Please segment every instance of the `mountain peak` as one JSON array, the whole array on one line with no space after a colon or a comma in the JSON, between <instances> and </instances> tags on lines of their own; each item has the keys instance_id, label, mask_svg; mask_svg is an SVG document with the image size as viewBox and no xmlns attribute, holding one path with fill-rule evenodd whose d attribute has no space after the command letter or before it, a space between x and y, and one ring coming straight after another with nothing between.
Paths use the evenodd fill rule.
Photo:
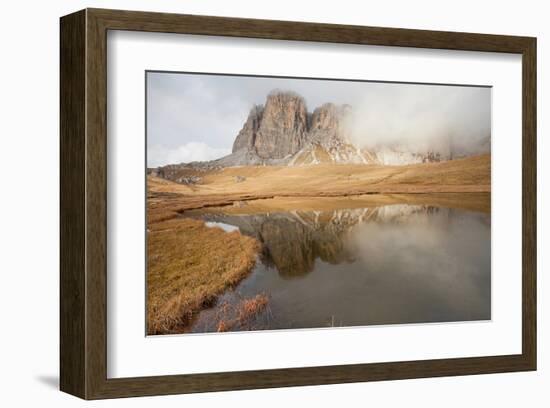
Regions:
<instances>
[{"instance_id":1,"label":"mountain peak","mask_svg":"<svg viewBox=\"0 0 550 408\"><path fill-rule=\"evenodd\" d=\"M280 100L286 100L299 99L303 101L305 103L304 99L301 95L294 91L275 88L269 92L266 98L266 101L275 100L279 99Z\"/></svg>"},{"instance_id":2,"label":"mountain peak","mask_svg":"<svg viewBox=\"0 0 550 408\"><path fill-rule=\"evenodd\" d=\"M268 95L264 106L255 106L251 109L248 118L233 144L233 153L245 148L254 151L259 157L267 159L280 159L296 153L304 145L308 121L308 114L304 98L295 92L289 91L273 90Z\"/></svg>"},{"instance_id":3,"label":"mountain peak","mask_svg":"<svg viewBox=\"0 0 550 408\"><path fill-rule=\"evenodd\" d=\"M448 140L442 140L441 143L425 151L421 149L412 149L403 144L387 143L369 148L358 146L352 142L353 138L350 129L353 107L346 104L339 105L329 102L317 107L310 113L307 109L305 99L294 91L274 89L267 95L264 105L256 105L252 107L244 124L233 144L232 154L211 163L215 166L256 165L266 164L277 165L300 165L324 163L355 163L366 164L373 163L399 165L453 159L453 148Z\"/></svg>"}]
</instances>

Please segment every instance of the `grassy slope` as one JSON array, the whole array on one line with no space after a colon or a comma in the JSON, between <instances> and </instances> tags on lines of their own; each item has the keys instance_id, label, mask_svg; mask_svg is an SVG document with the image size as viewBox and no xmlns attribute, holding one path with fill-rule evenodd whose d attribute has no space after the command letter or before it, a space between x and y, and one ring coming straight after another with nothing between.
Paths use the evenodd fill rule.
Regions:
<instances>
[{"instance_id":1,"label":"grassy slope","mask_svg":"<svg viewBox=\"0 0 550 408\"><path fill-rule=\"evenodd\" d=\"M360 190L376 192L430 192L490 191L490 155L484 155L445 162L398 166L360 165L335 165L327 164L298 167L249 166L228 168L206 175L196 193L211 194L220 192L258 194L267 193L292 195L294 193L316 195L320 193L347 193ZM236 176L243 176L247 179L239 184L235 182Z\"/></svg>"},{"instance_id":2,"label":"grassy slope","mask_svg":"<svg viewBox=\"0 0 550 408\"><path fill-rule=\"evenodd\" d=\"M490 154L452 161L402 166L354 165L319 165L298 167L252 166L228 168L203 174L203 183L190 187L151 177L148 181L148 222L154 222L177 216L178 212L208 206L230 205L235 201L241 201L279 197L328 197L347 196L374 193L388 194L429 193L490 193ZM237 182L236 176L246 177L245 181Z\"/></svg>"}]
</instances>

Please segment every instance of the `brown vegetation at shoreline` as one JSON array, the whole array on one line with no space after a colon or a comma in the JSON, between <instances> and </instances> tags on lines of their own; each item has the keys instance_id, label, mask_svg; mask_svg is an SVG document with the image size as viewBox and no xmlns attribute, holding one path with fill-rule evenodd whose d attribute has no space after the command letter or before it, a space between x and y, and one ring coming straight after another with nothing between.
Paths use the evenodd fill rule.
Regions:
<instances>
[{"instance_id":1,"label":"brown vegetation at shoreline","mask_svg":"<svg viewBox=\"0 0 550 408\"><path fill-rule=\"evenodd\" d=\"M230 287L236 284L249 273L254 264L259 245L255 239L241 235L238 231L226 232L219 228L209 228L201 221L181 218L150 224L147 240L147 334L163 334L183 331L196 313L214 302L216 297Z\"/></svg>"},{"instance_id":2,"label":"brown vegetation at shoreline","mask_svg":"<svg viewBox=\"0 0 550 408\"><path fill-rule=\"evenodd\" d=\"M251 326L251 321L268 306L269 297L265 294L261 293L250 299L244 299L235 305L232 305L228 303L221 305L218 311L216 329L217 332L226 332L238 328L242 329L253 330L255 326Z\"/></svg>"},{"instance_id":3,"label":"brown vegetation at shoreline","mask_svg":"<svg viewBox=\"0 0 550 408\"><path fill-rule=\"evenodd\" d=\"M228 233L219 228L209 228L201 221L179 217L183 213L196 211L242 214L295 210L325 210L344 207L349 208L372 207L401 203L434 205L490 213L490 154L458 160L403 166L353 165L321 165L298 167L254 166L237 167L201 172L201 183L189 185L180 184L152 176L147 176L147 225L148 229L147 252L147 334L179 333L186 331L196 314L213 303L218 296L247 276L254 264L260 243L235 231ZM220 324L219 331L229 330L235 319ZM263 307L263 300L255 303Z\"/></svg>"}]
</instances>

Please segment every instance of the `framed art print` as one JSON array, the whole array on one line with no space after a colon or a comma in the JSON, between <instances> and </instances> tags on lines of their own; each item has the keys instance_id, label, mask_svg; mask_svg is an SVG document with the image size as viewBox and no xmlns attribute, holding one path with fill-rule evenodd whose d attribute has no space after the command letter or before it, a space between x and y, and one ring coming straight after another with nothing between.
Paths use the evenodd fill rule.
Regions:
<instances>
[{"instance_id":1,"label":"framed art print","mask_svg":"<svg viewBox=\"0 0 550 408\"><path fill-rule=\"evenodd\" d=\"M536 42L535 38L93 9L87 9L61 18L61 390L88 399L536 370Z\"/></svg>"}]
</instances>

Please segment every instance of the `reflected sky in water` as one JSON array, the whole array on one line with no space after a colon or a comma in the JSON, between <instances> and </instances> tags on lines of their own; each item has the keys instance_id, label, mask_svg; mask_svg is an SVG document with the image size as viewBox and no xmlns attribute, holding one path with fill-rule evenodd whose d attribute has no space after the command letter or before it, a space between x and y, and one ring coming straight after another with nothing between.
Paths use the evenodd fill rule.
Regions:
<instances>
[{"instance_id":1,"label":"reflected sky in water","mask_svg":"<svg viewBox=\"0 0 550 408\"><path fill-rule=\"evenodd\" d=\"M240 330L311 328L321 327L487 320L491 318L491 273L490 214L424 205L396 204L371 208L340 209L331 211L294 211L265 214L242 215L206 214L201 216L210 226L237 227L242 234L256 237L263 247L253 272L235 288L224 294L212 308L201 312L192 327L193 332L216 331L212 323L220 305L235 303L265 292L269 297L269 308Z\"/></svg>"}]
</instances>

